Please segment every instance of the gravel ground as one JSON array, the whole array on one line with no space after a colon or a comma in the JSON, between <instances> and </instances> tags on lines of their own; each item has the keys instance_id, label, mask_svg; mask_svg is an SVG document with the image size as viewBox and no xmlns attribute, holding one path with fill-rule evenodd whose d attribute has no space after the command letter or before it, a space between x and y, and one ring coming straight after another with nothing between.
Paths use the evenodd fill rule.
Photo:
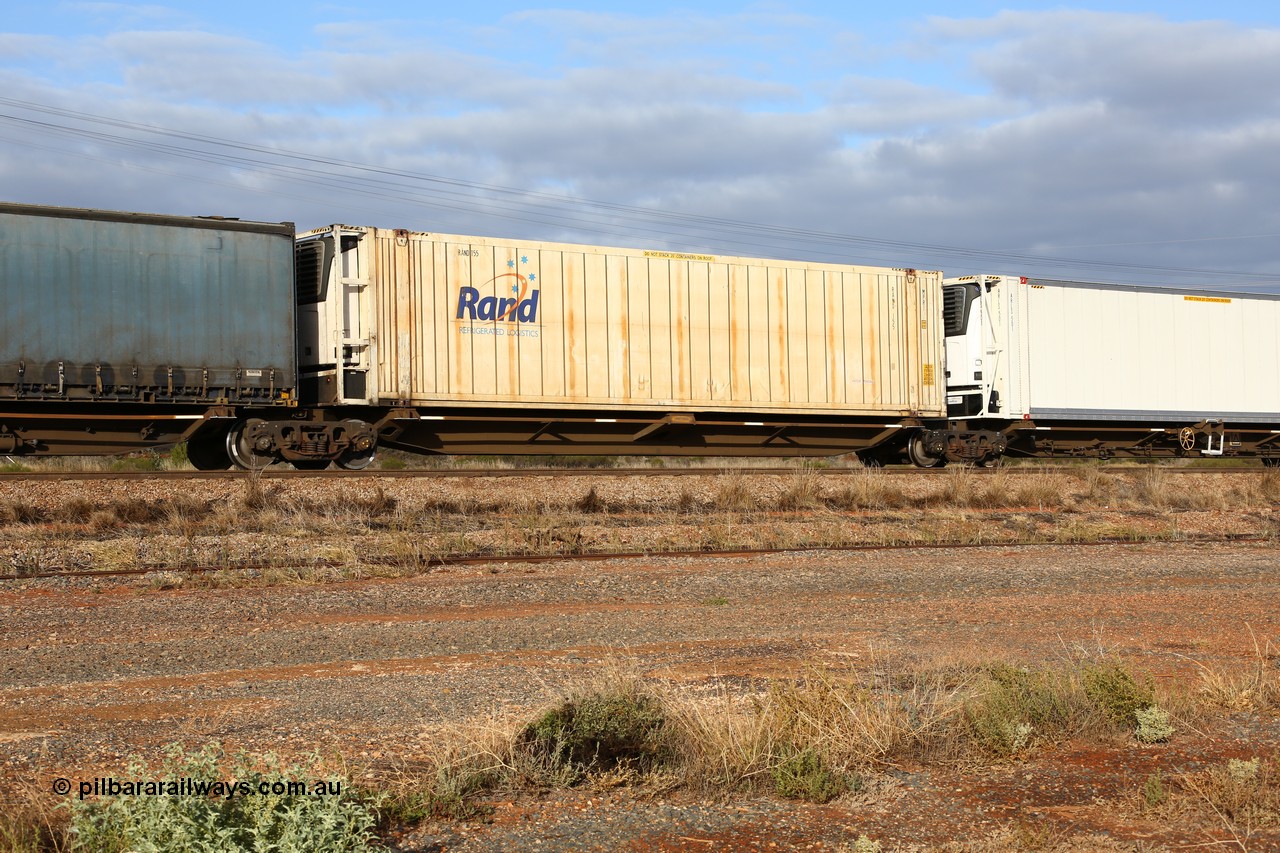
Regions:
<instances>
[{"instance_id":1,"label":"gravel ground","mask_svg":"<svg viewBox=\"0 0 1280 853\"><path fill-rule=\"evenodd\" d=\"M1134 656L1161 678L1187 676L1196 665L1225 666L1254 658L1257 643L1280 639L1280 570L1271 544L1150 544L796 553L734 559L649 559L533 564L502 562L406 577L301 585L160 589L148 579L12 582L0 588L0 765L10 781L119 775L132 753L154 759L167 743L221 740L229 750L338 751L359 768L409 762L429 747L436 726L490 714L528 713L609 667L626 666L689 691L711 691L796 672L805 661L967 660L1055 661L1089 649ZM397 839L405 850L837 849L864 832L891 845L935 845L949 839L1003 839L1026 822L1043 822L1083 849L1132 849L1133 841L1173 846L1223 840L1210 829L1154 826L1133 809L1133 795L1153 770L1196 768L1226 756L1277 755L1280 723L1272 712L1152 747L1066 743L1010 767L888 767L863 796L817 807L754 797L705 802L686 793L596 789L496 800L488 822L429 824ZM1280 850L1280 831L1262 826L1248 841L1248 850ZM27 500L57 502L32 490Z\"/></svg>"}]
</instances>

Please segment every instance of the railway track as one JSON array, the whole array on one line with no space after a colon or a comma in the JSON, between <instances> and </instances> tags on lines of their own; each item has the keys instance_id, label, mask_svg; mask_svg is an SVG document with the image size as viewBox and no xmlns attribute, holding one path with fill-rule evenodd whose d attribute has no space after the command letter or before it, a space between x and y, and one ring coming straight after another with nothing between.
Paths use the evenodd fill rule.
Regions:
<instances>
[{"instance_id":1,"label":"railway track","mask_svg":"<svg viewBox=\"0 0 1280 853\"><path fill-rule=\"evenodd\" d=\"M1164 540L1159 537L1137 539L1101 537L1084 541L1060 541L1040 539L978 542L916 542L796 547L645 551L520 554L484 553L454 554L408 561L401 557L367 556L360 561L364 567L399 566L424 571L449 567L503 563L537 564L564 561L587 562L645 559L728 559L790 553L832 553L961 550L993 548L1136 546ZM39 572L0 575L0 582L52 579L90 579L124 577L163 573L183 575L197 575L218 572L259 572L269 570L308 570L341 568L346 564L324 560L301 562L295 565L261 561L242 561L219 565L178 567L143 567L101 570L47 570ZM1271 537L1225 534L1214 536L1178 536L1177 541L1183 544L1242 544L1272 542Z\"/></svg>"},{"instance_id":2,"label":"railway track","mask_svg":"<svg viewBox=\"0 0 1280 853\"><path fill-rule=\"evenodd\" d=\"M338 469L307 471L285 469L254 472L235 470L219 471L0 471L0 482L29 481L100 480L104 481L169 480L237 480L256 477L269 480L310 479L431 479L504 478L568 476L615 477L661 477L737 475L747 476L766 475L782 476L810 473L826 476L854 476L866 473L868 469L856 467L708 467L683 468L488 468L371 470L357 471ZM1038 474L1093 470L1109 473L1138 473L1148 470L1157 470L1166 474L1203 474L1262 475L1272 469L1264 467L1239 467L1207 466L1187 467L1132 465L1105 465L1086 469L1078 466L1014 466L999 468L918 468L907 466L878 469L887 474L908 474L914 476L945 476L957 470L980 476L987 476L1000 472L1011 474Z\"/></svg>"}]
</instances>

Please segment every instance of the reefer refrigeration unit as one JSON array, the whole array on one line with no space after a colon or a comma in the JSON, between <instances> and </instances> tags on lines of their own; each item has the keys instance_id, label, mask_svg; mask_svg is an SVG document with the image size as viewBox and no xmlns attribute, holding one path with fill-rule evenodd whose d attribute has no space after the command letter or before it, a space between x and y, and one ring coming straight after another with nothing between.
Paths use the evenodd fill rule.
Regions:
<instances>
[{"instance_id":1,"label":"reefer refrigeration unit","mask_svg":"<svg viewBox=\"0 0 1280 853\"><path fill-rule=\"evenodd\" d=\"M417 449L448 445L458 452L488 450L550 452L567 439L595 447L591 452L628 452L667 436L673 452L707 450L748 453L835 453L881 441L904 419L943 416L941 273L421 233L339 225L298 235L300 351L304 384L318 399L353 405L413 407L424 411ZM499 441L502 420L525 422ZM573 431L589 421L594 438ZM816 441L805 425L829 432Z\"/></svg>"},{"instance_id":2,"label":"reefer refrigeration unit","mask_svg":"<svg viewBox=\"0 0 1280 853\"><path fill-rule=\"evenodd\" d=\"M1143 455L1213 455L1255 452L1267 457L1277 452L1273 428L1280 419L1280 296L1035 279L1013 276L971 276L946 280L945 295L948 415L965 431L976 432L982 424L1004 432L1010 454Z\"/></svg>"}]
</instances>

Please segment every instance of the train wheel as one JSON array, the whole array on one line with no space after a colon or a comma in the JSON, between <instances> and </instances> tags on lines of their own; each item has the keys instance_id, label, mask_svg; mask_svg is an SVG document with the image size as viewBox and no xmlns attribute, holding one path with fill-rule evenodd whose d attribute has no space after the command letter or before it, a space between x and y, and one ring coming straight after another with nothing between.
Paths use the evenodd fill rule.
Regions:
<instances>
[{"instance_id":1,"label":"train wheel","mask_svg":"<svg viewBox=\"0 0 1280 853\"><path fill-rule=\"evenodd\" d=\"M363 470L372 464L376 455L376 443L371 442L369 446L362 450L351 448L339 455L336 461L338 467L349 470ZM361 429L366 428L366 424L357 420L350 420L342 422L352 429Z\"/></svg>"},{"instance_id":2,"label":"train wheel","mask_svg":"<svg viewBox=\"0 0 1280 853\"><path fill-rule=\"evenodd\" d=\"M225 470L231 467L232 461L227 451L226 430L217 429L191 437L187 442L187 459L193 467L201 471L212 471Z\"/></svg>"},{"instance_id":3,"label":"train wheel","mask_svg":"<svg viewBox=\"0 0 1280 853\"><path fill-rule=\"evenodd\" d=\"M370 448L364 452L350 451L339 456L336 462L339 467L348 470L363 470L371 465L375 459L376 454L374 448Z\"/></svg>"},{"instance_id":4,"label":"train wheel","mask_svg":"<svg viewBox=\"0 0 1280 853\"><path fill-rule=\"evenodd\" d=\"M271 453L258 450L248 438L249 428L264 423L259 419L249 419L232 426L226 436L226 451L232 463L244 470L255 471L264 469L274 461L274 457Z\"/></svg>"},{"instance_id":5,"label":"train wheel","mask_svg":"<svg viewBox=\"0 0 1280 853\"><path fill-rule=\"evenodd\" d=\"M923 433L918 432L909 439L908 448L908 456L912 464L921 468L931 468L945 465L945 459L931 456L925 451Z\"/></svg>"}]
</instances>

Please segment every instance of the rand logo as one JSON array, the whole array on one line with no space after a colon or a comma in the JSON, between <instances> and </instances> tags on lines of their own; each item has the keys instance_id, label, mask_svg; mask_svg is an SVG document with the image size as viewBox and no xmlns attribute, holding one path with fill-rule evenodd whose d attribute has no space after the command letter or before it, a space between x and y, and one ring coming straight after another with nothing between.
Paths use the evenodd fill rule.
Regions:
<instances>
[{"instance_id":1,"label":"rand logo","mask_svg":"<svg viewBox=\"0 0 1280 853\"><path fill-rule=\"evenodd\" d=\"M477 320L510 323L536 323L540 291L532 289L538 274L531 272L527 276L516 271L516 262L514 258L507 261L507 267L512 271L496 275L479 288L468 286L460 287L455 320ZM521 265L529 265L529 256L521 253L519 260Z\"/></svg>"},{"instance_id":2,"label":"rand logo","mask_svg":"<svg viewBox=\"0 0 1280 853\"><path fill-rule=\"evenodd\" d=\"M540 291L532 288L530 282L525 276L515 273L506 273L497 276L483 287L487 291L491 285L495 295L483 295L480 288L465 286L460 288L455 319L484 320L503 322L536 323Z\"/></svg>"}]
</instances>

